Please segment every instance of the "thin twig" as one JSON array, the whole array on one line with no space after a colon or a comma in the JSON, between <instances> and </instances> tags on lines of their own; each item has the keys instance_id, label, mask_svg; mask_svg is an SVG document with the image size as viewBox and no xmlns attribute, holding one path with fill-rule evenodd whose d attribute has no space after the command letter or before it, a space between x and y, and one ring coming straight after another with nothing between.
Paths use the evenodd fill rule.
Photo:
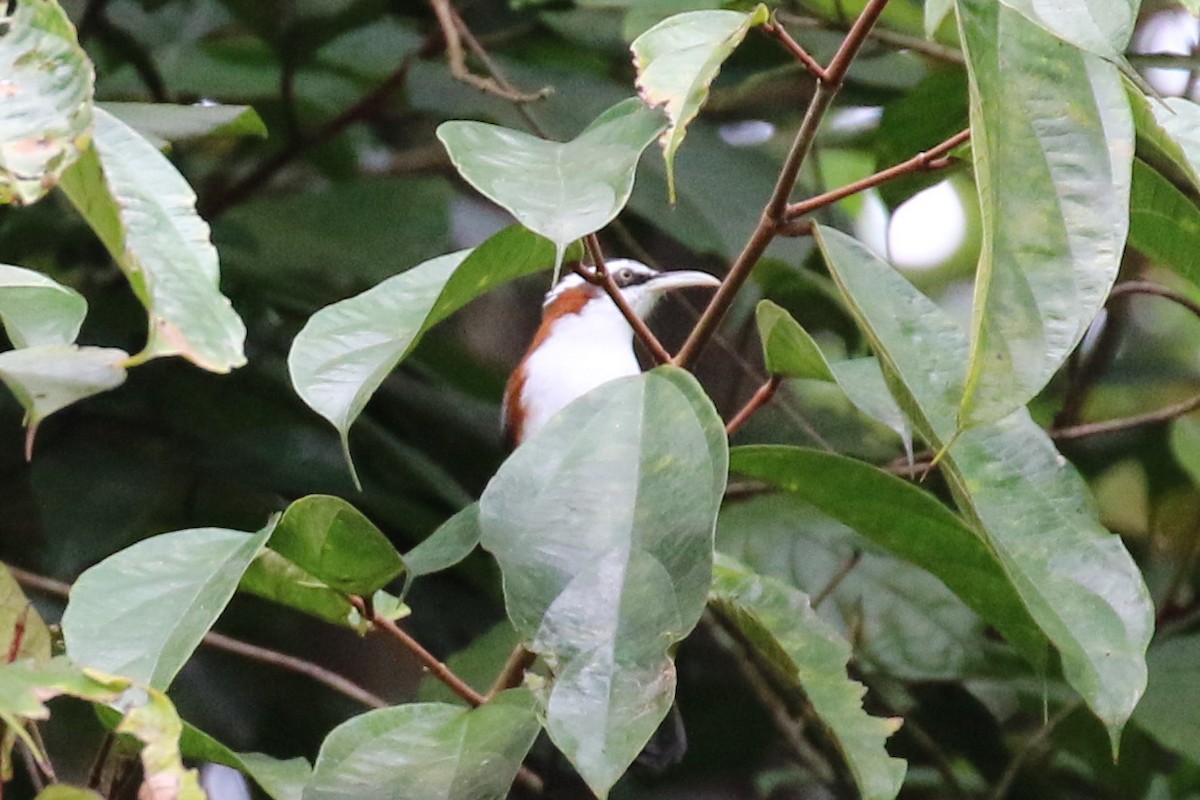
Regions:
<instances>
[{"instance_id":1,"label":"thin twig","mask_svg":"<svg viewBox=\"0 0 1200 800\"><path fill-rule=\"evenodd\" d=\"M306 676L354 700L372 708L386 707L389 703L346 678L315 663L264 647L246 642L215 632L209 631L202 640L202 644ZM70 584L30 572L14 566L7 566L8 571L21 585L65 599L69 596Z\"/></svg>"},{"instance_id":2,"label":"thin twig","mask_svg":"<svg viewBox=\"0 0 1200 800\"><path fill-rule=\"evenodd\" d=\"M786 216L790 221L850 196L874 187L901 176L916 172L938 170L949 166L951 162L945 159L947 153L970 139L970 130L963 130L927 151L917 154L906 161L839 188L787 206Z\"/></svg>"},{"instance_id":3,"label":"thin twig","mask_svg":"<svg viewBox=\"0 0 1200 800\"><path fill-rule=\"evenodd\" d=\"M451 74L458 80L487 93L517 104L530 103L544 98L548 93L546 89L532 93L526 93L515 90L511 85L503 85L493 76L480 76L473 73L466 66L462 42L461 18L456 20L456 14L448 0L429 0L436 16L446 45L447 58Z\"/></svg>"},{"instance_id":4,"label":"thin twig","mask_svg":"<svg viewBox=\"0 0 1200 800\"><path fill-rule=\"evenodd\" d=\"M671 356L646 324L631 307L607 269L606 262L597 236L593 233L586 237L586 245L594 263L594 273L579 272L585 279L602 287L617 306L632 328L637 336L648 349L657 364L667 363L671 361Z\"/></svg>"},{"instance_id":5,"label":"thin twig","mask_svg":"<svg viewBox=\"0 0 1200 800\"><path fill-rule=\"evenodd\" d=\"M965 64L965 59L961 51L920 37L908 35L884 28L870 30L869 37L889 47L916 52L933 59L961 66ZM781 20L798 27L827 30L845 30L844 23L780 12L778 15Z\"/></svg>"},{"instance_id":6,"label":"thin twig","mask_svg":"<svg viewBox=\"0 0 1200 800\"><path fill-rule=\"evenodd\" d=\"M786 222L787 203L805 159L810 151L821 123L839 89L855 56L861 48L866 37L886 5L887 0L869 0L820 79L773 190L757 226L672 363L685 368L697 358L717 329L759 259Z\"/></svg>"},{"instance_id":7,"label":"thin twig","mask_svg":"<svg viewBox=\"0 0 1200 800\"><path fill-rule=\"evenodd\" d=\"M1082 706L1082 700L1074 700L1065 704L1032 735L1023 742L1008 765L1000 780L988 796L988 800L1002 800L1008 795L1013 783L1027 762L1039 752L1055 729L1072 714Z\"/></svg>"},{"instance_id":8,"label":"thin twig","mask_svg":"<svg viewBox=\"0 0 1200 800\"><path fill-rule=\"evenodd\" d=\"M440 681L461 698L475 708L487 701L485 697L470 686L393 621L376 613L368 614L363 598L351 597L351 602L375 625L389 634L407 649Z\"/></svg>"},{"instance_id":9,"label":"thin twig","mask_svg":"<svg viewBox=\"0 0 1200 800\"><path fill-rule=\"evenodd\" d=\"M771 400L774 396L782 382L783 378L778 374L773 374L759 388L747 402L726 425L726 435L732 437L752 415Z\"/></svg>"},{"instance_id":10,"label":"thin twig","mask_svg":"<svg viewBox=\"0 0 1200 800\"><path fill-rule=\"evenodd\" d=\"M537 655L519 643L510 654L504 666L485 695L485 699L489 701L496 695L503 691L520 685L526 671L533 665Z\"/></svg>"},{"instance_id":11,"label":"thin twig","mask_svg":"<svg viewBox=\"0 0 1200 800\"><path fill-rule=\"evenodd\" d=\"M804 47L791 36L777 19L773 19L761 27L762 32L776 39L799 61L805 66L808 71L821 80L827 79L824 67L811 56Z\"/></svg>"},{"instance_id":12,"label":"thin twig","mask_svg":"<svg viewBox=\"0 0 1200 800\"><path fill-rule=\"evenodd\" d=\"M825 586L811 599L811 606L815 611L831 595L860 562L862 557L862 551L855 550L839 567L831 577Z\"/></svg>"}]
</instances>

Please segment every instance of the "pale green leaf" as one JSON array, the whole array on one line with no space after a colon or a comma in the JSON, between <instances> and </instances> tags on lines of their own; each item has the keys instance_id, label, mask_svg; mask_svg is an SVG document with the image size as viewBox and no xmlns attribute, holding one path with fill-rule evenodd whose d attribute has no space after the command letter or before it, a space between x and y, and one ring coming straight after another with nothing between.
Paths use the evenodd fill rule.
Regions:
<instances>
[{"instance_id":1,"label":"pale green leaf","mask_svg":"<svg viewBox=\"0 0 1200 800\"><path fill-rule=\"evenodd\" d=\"M480 539L479 508L476 502L462 509L440 526L422 542L402 556L408 576L417 577L446 569L458 563L473 551Z\"/></svg>"},{"instance_id":2,"label":"pale green leaf","mask_svg":"<svg viewBox=\"0 0 1200 800\"><path fill-rule=\"evenodd\" d=\"M40 345L73 343L88 309L83 297L71 288L62 285L41 273L19 267L0 264L0 319L10 340L18 348Z\"/></svg>"},{"instance_id":3,"label":"pale green leaf","mask_svg":"<svg viewBox=\"0 0 1200 800\"><path fill-rule=\"evenodd\" d=\"M263 549L242 575L237 589L286 606L331 623L350 627L361 633L367 631L367 625L345 594L337 591L273 550Z\"/></svg>"},{"instance_id":4,"label":"pale green leaf","mask_svg":"<svg viewBox=\"0 0 1200 800\"><path fill-rule=\"evenodd\" d=\"M24 0L6 5L11 15L0 14L0 203L28 204L37 201L51 189L62 174L87 146L92 122L93 66L77 42L74 28L56 0Z\"/></svg>"},{"instance_id":5,"label":"pale green leaf","mask_svg":"<svg viewBox=\"0 0 1200 800\"><path fill-rule=\"evenodd\" d=\"M151 537L113 555L83 573L74 585L61 623L69 655L80 664L128 677L155 688L167 688L230 600L242 576L271 534L271 525L253 534L214 528L183 530Z\"/></svg>"},{"instance_id":6,"label":"pale green leaf","mask_svg":"<svg viewBox=\"0 0 1200 800\"><path fill-rule=\"evenodd\" d=\"M1106 726L1114 744L1145 687L1145 653L1153 628L1153 607L1139 570L1119 539L1101 527L1085 482L1023 409L997 422L956 434L955 416L966 370L968 347L966 335L935 305L860 243L834 230L820 227L816 235L834 279L880 360L894 394L920 434L934 449L948 448L940 465L955 498L972 526L999 559L1028 612L1059 652L1064 676Z\"/></svg>"},{"instance_id":7,"label":"pale green leaf","mask_svg":"<svg viewBox=\"0 0 1200 800\"><path fill-rule=\"evenodd\" d=\"M1154 101L1130 86L1127 90L1135 122L1137 155L1182 190L1194 196L1200 195L1200 105L1183 98L1168 98Z\"/></svg>"},{"instance_id":8,"label":"pale green leaf","mask_svg":"<svg viewBox=\"0 0 1200 800\"><path fill-rule=\"evenodd\" d=\"M972 151L984 225L982 254L975 286L970 365L959 416L961 428L997 420L1028 403L1047 383L1081 339L1106 298L1116 276L1127 233L1133 135L1132 115L1115 67L1065 44L1009 7L987 0L958 0L959 25L970 76Z\"/></svg>"},{"instance_id":9,"label":"pale green leaf","mask_svg":"<svg viewBox=\"0 0 1200 800\"><path fill-rule=\"evenodd\" d=\"M1133 722L1165 747L1200 764L1200 720L1191 701L1200 686L1200 636L1193 633L1157 643L1148 653L1149 679L1145 694L1133 716Z\"/></svg>"},{"instance_id":10,"label":"pale green leaf","mask_svg":"<svg viewBox=\"0 0 1200 800\"><path fill-rule=\"evenodd\" d=\"M126 378L125 364L130 357L123 350L68 344L48 344L0 353L0 379L16 397L24 409L27 428L26 455L30 455L37 426L49 415L73 403L120 385Z\"/></svg>"},{"instance_id":11,"label":"pale green leaf","mask_svg":"<svg viewBox=\"0 0 1200 800\"><path fill-rule=\"evenodd\" d=\"M311 766L306 759L298 757L286 760L275 759L259 753L241 753L235 752L206 733L185 721L179 743L181 754L190 760L213 762L239 770L254 780L272 800L300 800L303 789L311 776Z\"/></svg>"},{"instance_id":12,"label":"pale green leaf","mask_svg":"<svg viewBox=\"0 0 1200 800\"><path fill-rule=\"evenodd\" d=\"M556 248L556 270L569 244L606 226L623 209L632 190L636 166L644 149L665 129L663 115L646 107L633 97L606 110L578 137L567 143L549 141L518 131L485 123L455 120L443 123L436 131L460 175L481 193L511 213L522 225L552 241Z\"/></svg>"},{"instance_id":13,"label":"pale green leaf","mask_svg":"<svg viewBox=\"0 0 1200 800\"><path fill-rule=\"evenodd\" d=\"M890 800L898 795L906 770L905 761L888 756L883 744L900 726L901 720L869 717L861 707L865 688L847 676L847 665L851 657L851 646L812 610L807 595L777 580L757 575L731 559L723 558L716 564L711 598L728 619L789 683L800 687L848 765L864 800Z\"/></svg>"},{"instance_id":14,"label":"pale green leaf","mask_svg":"<svg viewBox=\"0 0 1200 800\"><path fill-rule=\"evenodd\" d=\"M703 609L710 581L714 523L726 480L727 448L723 424L696 381L686 372L667 367L607 383L565 407L512 454L486 488L478 506L483 545L502 567L507 613L528 649L544 657L553 674L544 691L546 726L552 739L597 794L604 796L645 745L669 709L675 690L675 671L668 649L693 629Z\"/></svg>"},{"instance_id":15,"label":"pale green leaf","mask_svg":"<svg viewBox=\"0 0 1200 800\"><path fill-rule=\"evenodd\" d=\"M165 103L105 102L97 105L136 131L158 149L164 149L174 142L210 137L238 137L249 136L265 138L268 134L267 128L255 110L249 106L200 103L191 105Z\"/></svg>"},{"instance_id":16,"label":"pale green leaf","mask_svg":"<svg viewBox=\"0 0 1200 800\"><path fill-rule=\"evenodd\" d=\"M708 96L710 86L717 76L723 63L737 47L750 29L769 20L767 7L761 4L748 13L722 10L703 10L673 15L638 36L630 46L637 75L635 83L644 102L651 107L662 107L671 123L659 138L663 149L670 199L675 202L674 156L686 135L688 125L695 119Z\"/></svg>"},{"instance_id":17,"label":"pale green leaf","mask_svg":"<svg viewBox=\"0 0 1200 800\"><path fill-rule=\"evenodd\" d=\"M1129 245L1151 258L1160 266L1168 268L1194 283L1200 282L1200 208L1173 184L1140 159L1135 159L1130 207Z\"/></svg>"},{"instance_id":18,"label":"pale green leaf","mask_svg":"<svg viewBox=\"0 0 1200 800\"><path fill-rule=\"evenodd\" d=\"M926 38L933 39L936 33L948 16L952 14L954 7L954 0L927 0L924 4L924 30Z\"/></svg>"},{"instance_id":19,"label":"pale green leaf","mask_svg":"<svg viewBox=\"0 0 1200 800\"><path fill-rule=\"evenodd\" d=\"M206 795L200 787L197 770L184 768L179 744L183 729L183 724L172 702L164 693L155 689L133 687L114 705L125 714L115 732L134 736L143 743L140 756L143 772L143 784L138 797L174 800L206 800Z\"/></svg>"},{"instance_id":20,"label":"pale green leaf","mask_svg":"<svg viewBox=\"0 0 1200 800\"><path fill-rule=\"evenodd\" d=\"M19 636L15 660L28 658L38 662L47 662L51 655L50 633L40 615L30 602L13 576L4 565L0 563L0 651L6 658L12 651L12 647Z\"/></svg>"},{"instance_id":21,"label":"pale green leaf","mask_svg":"<svg viewBox=\"0 0 1200 800\"><path fill-rule=\"evenodd\" d=\"M135 294L148 311L150 328L146 347L139 359L178 354L207 370L224 373L245 363L243 348L246 328L226 297L220 294L218 258L207 224L195 211L195 193L171 163L146 139L107 112L96 108L93 147L64 174L61 187L99 237L130 282Z\"/></svg>"},{"instance_id":22,"label":"pale green leaf","mask_svg":"<svg viewBox=\"0 0 1200 800\"><path fill-rule=\"evenodd\" d=\"M510 280L551 267L555 254L545 241L515 226L500 232L472 251L462 251L433 259L393 277L360 295L332 304L314 314L295 338L287 359L293 385L303 400L337 428L349 464L348 430L388 374L409 353L428 329L479 295Z\"/></svg>"},{"instance_id":23,"label":"pale green leaf","mask_svg":"<svg viewBox=\"0 0 1200 800\"><path fill-rule=\"evenodd\" d=\"M475 710L442 703L423 703L380 709L356 716L334 729L323 743L302 800L500 800L507 796L515 775L540 729L529 692L520 689L507 691Z\"/></svg>"},{"instance_id":24,"label":"pale green leaf","mask_svg":"<svg viewBox=\"0 0 1200 800\"><path fill-rule=\"evenodd\" d=\"M1125 61L1124 54L1137 20L1140 0L1000 0L1007 6L1060 39L1123 68L1128 73L1134 72Z\"/></svg>"}]
</instances>

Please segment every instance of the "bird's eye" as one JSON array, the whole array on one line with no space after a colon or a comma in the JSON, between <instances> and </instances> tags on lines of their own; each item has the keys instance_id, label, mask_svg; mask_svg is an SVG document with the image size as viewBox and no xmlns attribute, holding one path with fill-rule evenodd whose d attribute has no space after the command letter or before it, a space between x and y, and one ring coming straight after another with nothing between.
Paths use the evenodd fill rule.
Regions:
<instances>
[{"instance_id":1,"label":"bird's eye","mask_svg":"<svg viewBox=\"0 0 1200 800\"><path fill-rule=\"evenodd\" d=\"M634 278L634 271L627 267L618 270L615 276L616 283L620 286L623 287L630 285Z\"/></svg>"}]
</instances>

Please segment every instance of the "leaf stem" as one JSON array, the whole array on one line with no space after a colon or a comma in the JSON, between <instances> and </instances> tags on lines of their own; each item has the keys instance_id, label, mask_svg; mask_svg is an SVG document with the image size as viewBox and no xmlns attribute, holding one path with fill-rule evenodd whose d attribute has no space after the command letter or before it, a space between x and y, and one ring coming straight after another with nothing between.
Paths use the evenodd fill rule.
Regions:
<instances>
[{"instance_id":1,"label":"leaf stem","mask_svg":"<svg viewBox=\"0 0 1200 800\"><path fill-rule=\"evenodd\" d=\"M819 80L827 80L826 71L804 47L792 37L776 19L772 18L769 22L761 26L762 31L776 39Z\"/></svg>"},{"instance_id":2,"label":"leaf stem","mask_svg":"<svg viewBox=\"0 0 1200 800\"><path fill-rule=\"evenodd\" d=\"M518 644L509 655L504 666L485 695L486 700L490 700L496 695L503 691L520 685L526 672L536 659L536 655L522 644Z\"/></svg>"},{"instance_id":3,"label":"leaf stem","mask_svg":"<svg viewBox=\"0 0 1200 800\"><path fill-rule=\"evenodd\" d=\"M965 129L927 151L919 153L906 161L847 185L790 205L786 209L786 219L792 220L827 206L842 199L874 187L893 179L915 172L939 170L949 166L951 162L945 158L948 153L971 138L969 129Z\"/></svg>"},{"instance_id":4,"label":"leaf stem","mask_svg":"<svg viewBox=\"0 0 1200 800\"><path fill-rule=\"evenodd\" d=\"M677 355L670 362L677 366L686 367L696 359L716 331L754 267L770 243L786 224L787 201L793 189L804 161L811 150L821 123L841 86L849 68L871 29L886 5L887 0L870 0L849 31L829 65L818 78L817 86L779 175L777 182L754 231Z\"/></svg>"},{"instance_id":5,"label":"leaf stem","mask_svg":"<svg viewBox=\"0 0 1200 800\"><path fill-rule=\"evenodd\" d=\"M369 613L362 598L351 595L350 601L366 617L374 624L389 634L413 654L429 672L457 695L472 706L477 707L486 702L486 698L470 686L427 650L409 634L391 620L376 613Z\"/></svg>"},{"instance_id":6,"label":"leaf stem","mask_svg":"<svg viewBox=\"0 0 1200 800\"><path fill-rule=\"evenodd\" d=\"M782 382L782 376L774 373L759 388L747 402L726 425L727 436L732 437L752 415L772 399Z\"/></svg>"}]
</instances>

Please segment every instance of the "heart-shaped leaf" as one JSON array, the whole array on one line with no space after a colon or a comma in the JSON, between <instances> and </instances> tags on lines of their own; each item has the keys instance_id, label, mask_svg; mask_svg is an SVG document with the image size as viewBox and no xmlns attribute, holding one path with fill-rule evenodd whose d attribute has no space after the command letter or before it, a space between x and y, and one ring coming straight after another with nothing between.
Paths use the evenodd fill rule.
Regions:
<instances>
[{"instance_id":1,"label":"heart-shaped leaf","mask_svg":"<svg viewBox=\"0 0 1200 800\"><path fill-rule=\"evenodd\" d=\"M543 239L514 226L498 233L473 250L459 252L432 259L387 280L361 294L326 307L314 314L294 340L287 360L295 390L306 403L334 425L340 435L347 462L353 470L348 443L349 428L388 374L413 348L428 329L481 294L508 281L552 266L555 252Z\"/></svg>"},{"instance_id":2,"label":"heart-shaped leaf","mask_svg":"<svg viewBox=\"0 0 1200 800\"><path fill-rule=\"evenodd\" d=\"M128 677L155 688L166 689L231 599L240 579L272 533L271 525L253 534L214 528L184 530L151 537L119 552L84 572L74 584L61 622L69 656L79 664Z\"/></svg>"},{"instance_id":3,"label":"heart-shaped leaf","mask_svg":"<svg viewBox=\"0 0 1200 800\"><path fill-rule=\"evenodd\" d=\"M87 310L87 302L77 292L38 272L19 267L0 264L0 319L10 340L18 348L40 345L67 344L74 342Z\"/></svg>"},{"instance_id":4,"label":"heart-shaped leaf","mask_svg":"<svg viewBox=\"0 0 1200 800\"><path fill-rule=\"evenodd\" d=\"M56 0L24 0L8 4L9 14L0 13L0 203L31 204L47 193L86 147L92 122L93 66L76 40L75 30Z\"/></svg>"},{"instance_id":5,"label":"heart-shaped leaf","mask_svg":"<svg viewBox=\"0 0 1200 800\"><path fill-rule=\"evenodd\" d=\"M923 438L934 448L946 449L941 468L965 517L999 559L1028 612L1059 652L1065 678L1107 727L1114 745L1146 685L1145 651L1153 630L1154 610L1140 572L1120 540L1099 523L1085 482L1023 408L998 422L956 433L955 417L968 359L967 337L943 311L862 244L834 230L818 226L816 237L834 278L877 355L896 399Z\"/></svg>"},{"instance_id":6,"label":"heart-shaped leaf","mask_svg":"<svg viewBox=\"0 0 1200 800\"><path fill-rule=\"evenodd\" d=\"M1131 115L1121 79L1113 65L1068 46L1009 7L989 0L958 0L959 25L970 76L972 149L984 225L984 241L975 287L970 366L958 421L962 428L997 420L1025 405L1047 383L1081 339L1104 302L1116 276L1127 233L1133 135Z\"/></svg>"},{"instance_id":7,"label":"heart-shaped leaf","mask_svg":"<svg viewBox=\"0 0 1200 800\"><path fill-rule=\"evenodd\" d=\"M474 710L443 703L420 703L380 709L356 716L334 729L323 743L310 780L303 793L303 800L500 800L507 796L517 771L540 729L532 698L525 689L507 691Z\"/></svg>"},{"instance_id":8,"label":"heart-shaped leaf","mask_svg":"<svg viewBox=\"0 0 1200 800\"><path fill-rule=\"evenodd\" d=\"M637 74L636 87L647 106L664 108L671 123L659 139L663 149L670 201L675 202L674 156L685 136L689 123L695 119L708 96L710 86L717 76L723 63L737 47L751 28L767 22L770 13L765 5L760 4L748 13L723 10L703 10L672 15L638 36L630 46Z\"/></svg>"},{"instance_id":9,"label":"heart-shaped leaf","mask_svg":"<svg viewBox=\"0 0 1200 800\"><path fill-rule=\"evenodd\" d=\"M436 131L460 175L485 196L507 210L524 226L550 240L556 246L555 273L569 244L606 226L623 209L632 190L636 166L644 150L664 128L663 115L649 109L634 97L605 110L577 139L564 143L544 140L522 132L490 124L467 121L446 121Z\"/></svg>"},{"instance_id":10,"label":"heart-shaped leaf","mask_svg":"<svg viewBox=\"0 0 1200 800\"><path fill-rule=\"evenodd\" d=\"M866 688L847 677L847 665L851 656L851 646L813 611L807 595L777 580L756 574L730 558L722 558L715 567L711 596L718 608L787 681L803 691L817 717L824 724L853 774L863 800L891 800L897 796L906 771L905 761L888 756L884 746L886 739L900 727L900 719L879 719L866 714L861 704Z\"/></svg>"},{"instance_id":11,"label":"heart-shaped leaf","mask_svg":"<svg viewBox=\"0 0 1200 800\"><path fill-rule=\"evenodd\" d=\"M546 726L551 737L596 793L603 797L639 753L668 711L674 694L675 671L668 649L692 629L702 613L711 579L713 530L726 479L727 448L722 421L693 377L672 367L609 382L571 403L519 447L501 467L478 504L483 546L496 557L503 573L507 613L528 649L543 656L553 673L544 695Z\"/></svg>"},{"instance_id":12,"label":"heart-shaped leaf","mask_svg":"<svg viewBox=\"0 0 1200 800\"><path fill-rule=\"evenodd\" d=\"M218 253L211 242L209 227L195 210L195 195L188 183L154 145L103 109L96 109L93 147L64 174L61 187L100 238L148 311L150 328L147 343L139 359L178 354L203 368L224 373L244 364L245 327L228 300L219 291Z\"/></svg>"}]
</instances>

